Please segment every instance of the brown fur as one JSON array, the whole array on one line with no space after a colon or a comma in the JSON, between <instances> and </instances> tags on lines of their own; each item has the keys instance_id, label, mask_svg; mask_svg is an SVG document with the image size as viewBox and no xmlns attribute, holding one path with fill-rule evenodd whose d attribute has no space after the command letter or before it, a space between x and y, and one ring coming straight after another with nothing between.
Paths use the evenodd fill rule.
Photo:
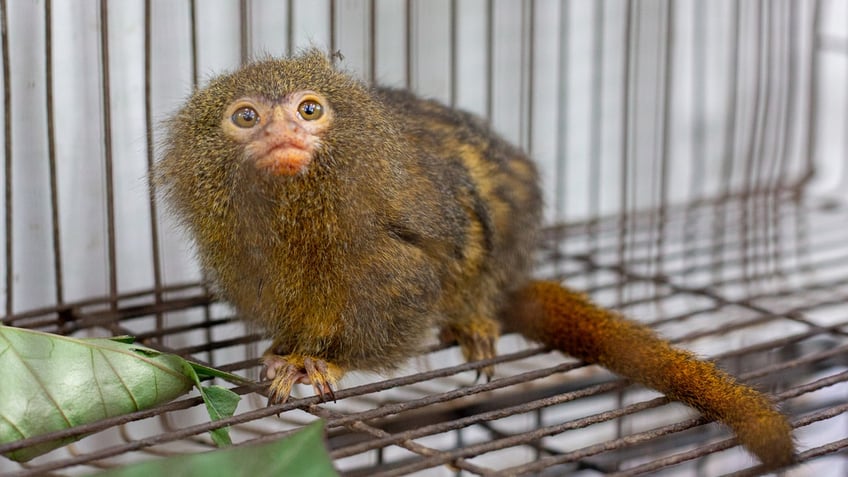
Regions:
<instances>
[{"instance_id":1,"label":"brown fur","mask_svg":"<svg viewBox=\"0 0 848 477\"><path fill-rule=\"evenodd\" d=\"M261 61L212 80L209 86L196 92L169 123L165 151L155 170L155 182L195 240L200 261L222 294L247 319L263 326L274 340L273 353L297 364L314 358L327 363L334 372L314 375L331 386L344 370L390 370L417 352L429 328L440 327L444 336L458 341L469 360L492 356L500 327L498 316L517 317L509 326L577 357L602 364L619 373L656 388L732 426L744 444L771 466L790 463L793 450L788 425L765 397L687 353L673 349L645 328L576 298L557 285L527 285L530 259L541 217L541 197L533 164L519 151L491 132L479 119L401 91L368 87L333 69L325 55L311 52L293 59ZM324 96L334 111L332 122L305 174L282 177L265 174L244 160L244 150L221 132L222 111L235 99L248 94L272 101L299 90L312 90ZM276 387L286 398L293 379Z\"/></svg>"},{"instance_id":2,"label":"brown fur","mask_svg":"<svg viewBox=\"0 0 848 477\"><path fill-rule=\"evenodd\" d=\"M740 441L763 462L775 467L792 463L794 451L790 425L767 397L752 388L739 383L711 363L699 360L690 353L673 347L646 327L609 310L598 307L582 294L571 291L554 282L533 282L518 292L504 312L510 323L528 337L580 359L605 366L612 371L635 380L697 409L709 418L720 420L733 429Z\"/></svg>"}]
</instances>

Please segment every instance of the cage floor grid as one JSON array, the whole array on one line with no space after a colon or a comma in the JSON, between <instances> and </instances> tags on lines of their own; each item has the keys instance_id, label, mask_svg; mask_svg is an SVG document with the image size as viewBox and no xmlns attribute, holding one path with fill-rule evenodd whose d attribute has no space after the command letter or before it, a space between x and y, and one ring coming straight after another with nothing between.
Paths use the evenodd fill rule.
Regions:
<instances>
[{"instance_id":1,"label":"cage floor grid","mask_svg":"<svg viewBox=\"0 0 848 477\"><path fill-rule=\"evenodd\" d=\"M540 276L559 279L592 295L597 302L649 323L673 342L715 361L744 380L772 393L793 420L802 463L792 475L841 475L848 470L848 384L848 208L837 204L747 197L634 213L548 229L538 257ZM426 352L390 377L358 373L344 379L333 403L320 403L305 386L286 404L266 408L262 384L233 388L244 397L234 417L227 420L237 445L274 440L319 417L326 421L329 450L341 474L350 476L437 475L645 475L757 475L756 461L737 446L730 432L656 393L509 334L499 342L499 356L489 361L464 363L456 347L432 342ZM245 327L226 305L212 301L203 285L188 284L20 313L5 319L6 324L76 335L132 335L145 344L253 378L260 374L256 358L266 346L259 331ZM93 434L76 443L9 470L15 475L42 475L49 471L75 475L146 459L214 449L207 432L211 427L199 397L190 396L158 407L29 440L45 440L68 434ZM490 382L475 379L477 369L494 363L496 374ZM0 444L0 453L26 443Z\"/></svg>"}]
</instances>

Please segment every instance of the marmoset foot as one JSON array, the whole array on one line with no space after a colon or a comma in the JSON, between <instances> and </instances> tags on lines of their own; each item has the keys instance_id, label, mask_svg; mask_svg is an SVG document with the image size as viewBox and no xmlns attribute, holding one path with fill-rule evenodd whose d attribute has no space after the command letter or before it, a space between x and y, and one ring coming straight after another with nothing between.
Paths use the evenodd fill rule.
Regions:
<instances>
[{"instance_id":1,"label":"marmoset foot","mask_svg":"<svg viewBox=\"0 0 848 477\"><path fill-rule=\"evenodd\" d=\"M496 357L496 343L500 333L499 323L491 319L481 317L468 320L458 324L452 323L443 327L439 335L442 343L458 342L464 357L467 361L476 361ZM482 375L486 376L487 381L490 381L494 374L494 366L486 366L477 371L477 380Z\"/></svg>"},{"instance_id":2,"label":"marmoset foot","mask_svg":"<svg viewBox=\"0 0 848 477\"><path fill-rule=\"evenodd\" d=\"M340 368L319 358L297 355L289 355L283 356L272 354L265 354L261 360L266 367L265 376L271 381L269 388L268 405L279 404L287 401L291 393L294 383L311 384L315 393L322 401L335 400L335 396L333 388L344 373Z\"/></svg>"}]
</instances>

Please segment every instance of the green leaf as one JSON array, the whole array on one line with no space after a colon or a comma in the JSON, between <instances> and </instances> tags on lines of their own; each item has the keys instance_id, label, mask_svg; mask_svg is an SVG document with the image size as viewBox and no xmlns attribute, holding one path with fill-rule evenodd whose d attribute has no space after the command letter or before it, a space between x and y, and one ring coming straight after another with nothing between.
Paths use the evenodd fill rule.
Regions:
<instances>
[{"instance_id":1,"label":"green leaf","mask_svg":"<svg viewBox=\"0 0 848 477\"><path fill-rule=\"evenodd\" d=\"M213 368L209 367L190 361L188 361L200 379L203 380L217 377L234 384L240 384L245 385L250 384L254 384L254 382L237 375L229 373Z\"/></svg>"},{"instance_id":2,"label":"green leaf","mask_svg":"<svg viewBox=\"0 0 848 477\"><path fill-rule=\"evenodd\" d=\"M206 387L202 386L199 379L196 368L197 364L186 361L184 365L184 370L187 375L191 377L202 396L209 415L211 420L219 420L233 415L241 396L228 389L216 385ZM211 436L214 442L220 447L227 446L232 444L227 427L215 429L210 431Z\"/></svg>"},{"instance_id":3,"label":"green leaf","mask_svg":"<svg viewBox=\"0 0 848 477\"><path fill-rule=\"evenodd\" d=\"M312 477L326 477L337 476L323 440L323 422L319 420L312 423L288 437L271 443L259 445L247 445L229 449L197 454L179 456L145 462L95 474L96 477L147 477L153 475L162 475L182 477L203 477L223 475L230 477L253 477L258 475Z\"/></svg>"},{"instance_id":4,"label":"green leaf","mask_svg":"<svg viewBox=\"0 0 848 477\"><path fill-rule=\"evenodd\" d=\"M135 337L134 336L124 335L121 335L117 336L110 337L107 339L114 341L123 343L130 344L134 343L135 339Z\"/></svg>"},{"instance_id":5,"label":"green leaf","mask_svg":"<svg viewBox=\"0 0 848 477\"><path fill-rule=\"evenodd\" d=\"M201 387L194 366L199 366L203 375L244 380L228 373L210 373L211 368L193 364L178 356L164 353L136 344L127 344L127 337L81 339L0 325L0 383L5 383L0 388L0 443L7 443L30 437L148 408L168 402L186 393L194 386ZM239 397L230 391L213 391L210 405L208 389L200 389L213 419L231 416ZM16 461L24 461L82 438L78 436L52 441L3 454ZM228 443L227 430L212 435L216 442Z\"/></svg>"},{"instance_id":6,"label":"green leaf","mask_svg":"<svg viewBox=\"0 0 848 477\"><path fill-rule=\"evenodd\" d=\"M240 400L240 396L229 389L215 385L205 387L201 387L201 392L204 397L204 401L208 412L212 420L217 420L229 417L233 415ZM220 447L232 445L229 435L229 427L224 427L209 431L214 442Z\"/></svg>"}]
</instances>

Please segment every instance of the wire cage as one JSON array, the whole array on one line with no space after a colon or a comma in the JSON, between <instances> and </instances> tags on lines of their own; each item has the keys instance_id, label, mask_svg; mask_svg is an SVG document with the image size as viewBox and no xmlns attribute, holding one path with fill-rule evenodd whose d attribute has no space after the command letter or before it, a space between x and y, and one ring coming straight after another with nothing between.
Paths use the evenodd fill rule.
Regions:
<instances>
[{"instance_id":1,"label":"wire cage","mask_svg":"<svg viewBox=\"0 0 848 477\"><path fill-rule=\"evenodd\" d=\"M592 295L596 301L649 324L672 341L703 356L777 398L794 425L801 462L786 475L848 475L848 362L848 196L845 192L848 115L848 8L840 1L554 0L390 0L42 1L0 0L2 28L3 140L3 324L77 336L133 335L140 343L256 379L260 370L257 359L268 342L210 294L186 240L145 184L165 118L212 75L265 55L286 56L311 45L341 54L340 66L364 80L402 87L486 117L496 131L532 154L542 172L548 226L538 252L538 276L559 279ZM319 417L326 421L329 452L342 475L754 475L762 473L725 428L682 406L602 370L507 334L494 361L465 363L456 347L437 344L391 377L356 373L344 379L333 403L320 403L305 386L284 407L266 408L262 384L233 388L244 396L234 417L226 419L237 446L276 439ZM162 406L61 431L88 437L22 465L0 459L0 472L15 475L78 475L164 456L213 450L200 398L192 394ZM0 446L0 453L58 436L54 434ZM475 370L495 363L491 382L475 381Z\"/></svg>"}]
</instances>

